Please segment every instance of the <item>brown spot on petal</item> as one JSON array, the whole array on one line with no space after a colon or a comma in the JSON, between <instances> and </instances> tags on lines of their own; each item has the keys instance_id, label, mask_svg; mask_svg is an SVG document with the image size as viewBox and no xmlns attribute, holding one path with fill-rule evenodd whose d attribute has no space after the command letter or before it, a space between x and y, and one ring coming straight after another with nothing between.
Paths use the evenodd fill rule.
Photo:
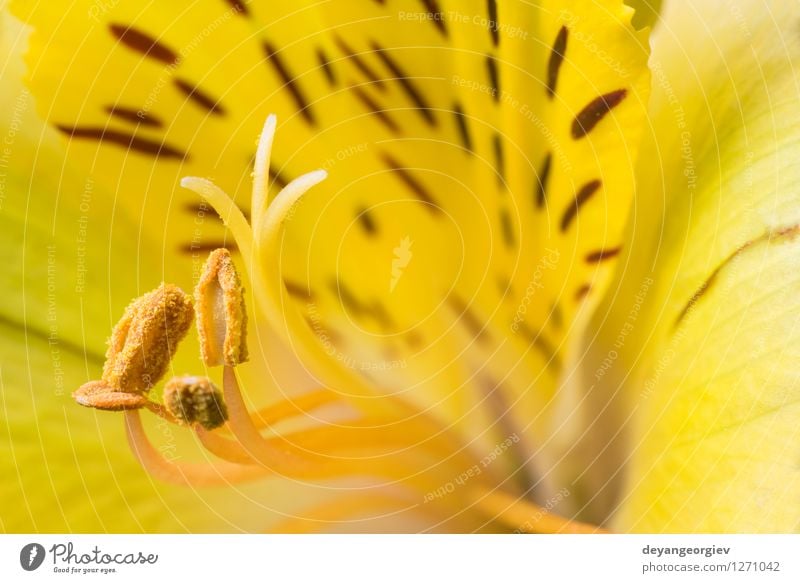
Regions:
<instances>
[{"instance_id":1,"label":"brown spot on petal","mask_svg":"<svg viewBox=\"0 0 800 583\"><path fill-rule=\"evenodd\" d=\"M499 28L497 4L496 0L488 0L487 7L488 26L491 34L492 43L496 48L499 44Z\"/></svg>"},{"instance_id":2,"label":"brown spot on petal","mask_svg":"<svg viewBox=\"0 0 800 583\"><path fill-rule=\"evenodd\" d=\"M225 0L230 4L234 11L244 16L249 17L250 13L247 4L250 0Z\"/></svg>"},{"instance_id":3,"label":"brown spot on petal","mask_svg":"<svg viewBox=\"0 0 800 583\"><path fill-rule=\"evenodd\" d=\"M598 97L585 106L583 110L577 115L572 124L572 137L577 140L588 134L609 112L623 101L627 94L627 90L621 89Z\"/></svg>"},{"instance_id":4,"label":"brown spot on petal","mask_svg":"<svg viewBox=\"0 0 800 583\"><path fill-rule=\"evenodd\" d=\"M568 29L563 25L557 36L553 46L548 64L548 74L547 91L548 97L552 99L555 95L560 69L564 59L566 51L568 38Z\"/></svg>"},{"instance_id":5,"label":"brown spot on petal","mask_svg":"<svg viewBox=\"0 0 800 583\"><path fill-rule=\"evenodd\" d=\"M497 63L494 56L488 54L486 58L486 63L489 83L492 90L491 93L495 102L499 102L501 95L500 81Z\"/></svg>"},{"instance_id":6,"label":"brown spot on petal","mask_svg":"<svg viewBox=\"0 0 800 583\"><path fill-rule=\"evenodd\" d=\"M439 5L437 0L420 0L427 10L428 14L427 20L431 21L442 34L445 37L449 36L448 35L445 19L445 14Z\"/></svg>"},{"instance_id":7,"label":"brown spot on petal","mask_svg":"<svg viewBox=\"0 0 800 583\"><path fill-rule=\"evenodd\" d=\"M157 128L163 127L163 122L151 113L147 111L115 105L107 105L104 110L117 118L136 125L142 125Z\"/></svg>"},{"instance_id":8,"label":"brown spot on petal","mask_svg":"<svg viewBox=\"0 0 800 583\"><path fill-rule=\"evenodd\" d=\"M189 99L196 104L208 111L209 113L221 116L225 115L226 111L216 98L212 96L198 87L185 80L176 78L174 81L175 86Z\"/></svg>"},{"instance_id":9,"label":"brown spot on petal","mask_svg":"<svg viewBox=\"0 0 800 583\"><path fill-rule=\"evenodd\" d=\"M546 155L541 168L538 174L535 186L536 194L536 206L540 209L544 207L547 196L547 187L552 165L552 155L549 151Z\"/></svg>"},{"instance_id":10,"label":"brown spot on petal","mask_svg":"<svg viewBox=\"0 0 800 583\"><path fill-rule=\"evenodd\" d=\"M284 84L283 88L287 90L295 103L302 117L311 125L316 125L316 120L311 109L309 102L302 90L299 83L293 74L289 70L284 58L281 55L277 47L269 42L263 42L263 48L266 58Z\"/></svg>"},{"instance_id":11,"label":"brown spot on petal","mask_svg":"<svg viewBox=\"0 0 800 583\"><path fill-rule=\"evenodd\" d=\"M358 86L354 86L350 88L353 93L365 107L367 109L391 132L396 134L400 132L400 128L388 113L374 100Z\"/></svg>"},{"instance_id":12,"label":"brown spot on petal","mask_svg":"<svg viewBox=\"0 0 800 583\"><path fill-rule=\"evenodd\" d=\"M587 263L598 263L612 259L618 256L621 251L621 247L615 247L613 248L601 249L588 253L585 258Z\"/></svg>"},{"instance_id":13,"label":"brown spot on petal","mask_svg":"<svg viewBox=\"0 0 800 583\"><path fill-rule=\"evenodd\" d=\"M592 180L581 187L575 195L574 199L564 211L560 226L561 232L566 232L573 221L577 217L582 206L599 190L602 185L601 180Z\"/></svg>"},{"instance_id":14,"label":"brown spot on petal","mask_svg":"<svg viewBox=\"0 0 800 583\"><path fill-rule=\"evenodd\" d=\"M768 231L762 235L754 239L749 240L742 244L731 253L710 273L706 279L688 301L679 313L674 325L676 327L684 320L695 307L698 302L704 297L716 282L721 272L735 260L739 256L746 251L756 245L777 243L796 240L794 239L800 235L800 225L794 225L775 231Z\"/></svg>"},{"instance_id":15,"label":"brown spot on petal","mask_svg":"<svg viewBox=\"0 0 800 583\"><path fill-rule=\"evenodd\" d=\"M400 162L388 153L383 153L381 157L384 162L410 191L421 201L424 203L427 209L434 214L442 213L441 209L435 202L433 197L428 191L426 187L414 176L410 173L409 169L401 165Z\"/></svg>"},{"instance_id":16,"label":"brown spot on petal","mask_svg":"<svg viewBox=\"0 0 800 583\"><path fill-rule=\"evenodd\" d=\"M466 116L465 115L461 105L459 103L455 103L453 107L453 111L462 145L463 145L466 150L472 153L472 140L470 134Z\"/></svg>"},{"instance_id":17,"label":"brown spot on petal","mask_svg":"<svg viewBox=\"0 0 800 583\"><path fill-rule=\"evenodd\" d=\"M392 72L396 80L414 104L425 122L431 126L436 126L437 123L431 107L426 100L423 93L418 89L412 81L412 77L404 71L400 65L389 55L388 51L376 42L372 41L371 48L388 69Z\"/></svg>"},{"instance_id":18,"label":"brown spot on petal","mask_svg":"<svg viewBox=\"0 0 800 583\"><path fill-rule=\"evenodd\" d=\"M187 153L165 143L114 130L104 127L82 126L72 126L56 124L57 129L71 138L93 140L121 146L131 151L163 158L184 159L190 158Z\"/></svg>"},{"instance_id":19,"label":"brown spot on petal","mask_svg":"<svg viewBox=\"0 0 800 583\"><path fill-rule=\"evenodd\" d=\"M179 58L177 53L153 37L146 33L129 26L118 24L111 24L109 27L110 32L123 44L147 57L154 59L169 65L174 65L178 63Z\"/></svg>"},{"instance_id":20,"label":"brown spot on petal","mask_svg":"<svg viewBox=\"0 0 800 583\"><path fill-rule=\"evenodd\" d=\"M383 80L375 72L360 55L355 52L340 36L334 34L334 40L340 50L353 64L360 72L372 82L372 85L382 91L386 90Z\"/></svg>"}]
</instances>

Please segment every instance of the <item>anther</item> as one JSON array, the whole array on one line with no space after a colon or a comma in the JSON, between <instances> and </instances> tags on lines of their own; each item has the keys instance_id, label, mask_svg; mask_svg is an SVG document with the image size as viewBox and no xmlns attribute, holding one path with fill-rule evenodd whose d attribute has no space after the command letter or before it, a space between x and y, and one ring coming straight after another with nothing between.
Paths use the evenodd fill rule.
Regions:
<instances>
[{"instance_id":1,"label":"anther","mask_svg":"<svg viewBox=\"0 0 800 583\"><path fill-rule=\"evenodd\" d=\"M227 421L228 415L221 391L206 377L188 376L182 376L171 379L166 385L164 391L164 403L168 411L179 420L189 425L197 423L207 430L212 430L223 425Z\"/></svg>"},{"instance_id":2,"label":"anther","mask_svg":"<svg viewBox=\"0 0 800 583\"><path fill-rule=\"evenodd\" d=\"M160 287L133 301L127 308L112 332L101 380L88 382L72 394L80 405L109 410L135 409L147 405L148 401L144 396L164 375L179 343L187 333L193 318L192 299L175 285L163 284Z\"/></svg>"},{"instance_id":3,"label":"anther","mask_svg":"<svg viewBox=\"0 0 800 583\"><path fill-rule=\"evenodd\" d=\"M163 284L158 288L133 301L113 331L106 357L102 378L108 385L120 391L140 393L147 391L163 377L180 341L187 333L193 318L191 298L175 285Z\"/></svg>"},{"instance_id":4,"label":"anther","mask_svg":"<svg viewBox=\"0 0 800 583\"><path fill-rule=\"evenodd\" d=\"M244 290L230 254L227 249L217 249L209 255L195 290L195 310L202 357L207 366L235 366L248 360L246 340L246 316L244 298Z\"/></svg>"},{"instance_id":5,"label":"anther","mask_svg":"<svg viewBox=\"0 0 800 583\"><path fill-rule=\"evenodd\" d=\"M84 384L78 389L71 394L77 403L83 406L112 411L119 411L123 410L136 409L147 406L148 401L143 395L136 393L128 393L117 391L110 387L103 380L95 380Z\"/></svg>"}]
</instances>

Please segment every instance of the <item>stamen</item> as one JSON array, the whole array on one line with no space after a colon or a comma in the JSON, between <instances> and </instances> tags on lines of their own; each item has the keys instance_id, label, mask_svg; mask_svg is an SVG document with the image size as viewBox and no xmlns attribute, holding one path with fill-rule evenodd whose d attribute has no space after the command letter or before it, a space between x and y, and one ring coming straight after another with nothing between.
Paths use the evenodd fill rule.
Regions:
<instances>
[{"instance_id":1,"label":"stamen","mask_svg":"<svg viewBox=\"0 0 800 583\"><path fill-rule=\"evenodd\" d=\"M220 436L205 440L225 459L241 459L245 453L259 463L274 470L278 474L299 478L316 479L352 476L383 476L428 489L441 485L429 471L432 467L439 471L460 474L464 467L458 452L452 453L450 458L439 455L426 456L422 454L434 452L441 443L436 440L431 441L432 449L426 449L424 440L412 430L385 425L373 428L374 435L364 439L370 432L370 427L322 427L267 440L261 436L248 413L240 392L234 369L225 365L223 372L223 392L229 411L229 425L240 447ZM348 457L343 453L352 448L360 448L377 452L367 457ZM386 445L400 447L387 453ZM231 447L226 448L225 440Z\"/></svg>"},{"instance_id":2,"label":"stamen","mask_svg":"<svg viewBox=\"0 0 800 583\"><path fill-rule=\"evenodd\" d=\"M176 418L182 422L191 425L196 423L208 430L212 430L223 425L227 419L227 409L223 401L221 392L207 377L183 376L171 379L166 385L164 391L164 400L167 410Z\"/></svg>"},{"instance_id":3,"label":"stamen","mask_svg":"<svg viewBox=\"0 0 800 583\"><path fill-rule=\"evenodd\" d=\"M260 435L248 413L240 392L238 382L233 368L226 365L223 370L223 393L228 406L230 418L230 427L234 435L248 455L267 467L286 468L287 457L286 452L270 446ZM291 460L297 456L288 456L289 466L294 466ZM300 458L293 460L299 462Z\"/></svg>"},{"instance_id":4,"label":"stamen","mask_svg":"<svg viewBox=\"0 0 800 583\"><path fill-rule=\"evenodd\" d=\"M498 490L489 490L482 488L474 488L475 506L482 511L489 517L502 523L518 532L525 533L556 534L591 534L608 533L608 531L599 526L579 522L567 519L552 513L548 510L530 502Z\"/></svg>"},{"instance_id":5,"label":"stamen","mask_svg":"<svg viewBox=\"0 0 800 583\"><path fill-rule=\"evenodd\" d=\"M302 512L301 516L291 517L274 526L269 532L293 534L312 533L338 525L358 527L358 533L369 530L370 522L388 518L401 513L432 511L434 507L420 507L405 497L379 493L360 493L356 495L341 496ZM436 515L433 520L441 520L444 518Z\"/></svg>"},{"instance_id":6,"label":"stamen","mask_svg":"<svg viewBox=\"0 0 800 583\"><path fill-rule=\"evenodd\" d=\"M144 469L154 477L163 481L174 484L197 486L231 485L256 480L273 474L269 470L260 467L234 464L222 462L214 465L186 463L169 461L163 457L149 441L144 430L138 410L130 410L125 412L126 432L131 449Z\"/></svg>"},{"instance_id":7,"label":"stamen","mask_svg":"<svg viewBox=\"0 0 800 583\"><path fill-rule=\"evenodd\" d=\"M282 401L257 411L251 416L254 426L257 430L272 426L276 423L295 417L313 410L323 405L333 402L336 396L332 391L319 390L290 400ZM258 463L239 443L223 437L214 432L208 431L201 427L196 427L195 430L199 440L206 449L215 455L230 462L248 464Z\"/></svg>"},{"instance_id":8,"label":"stamen","mask_svg":"<svg viewBox=\"0 0 800 583\"><path fill-rule=\"evenodd\" d=\"M226 461L238 464L253 465L261 464L243 448L238 442L222 436L216 432L208 431L201 427L195 427L195 431L198 438L203 447L216 456Z\"/></svg>"},{"instance_id":9,"label":"stamen","mask_svg":"<svg viewBox=\"0 0 800 583\"><path fill-rule=\"evenodd\" d=\"M290 400L282 401L254 412L252 416L254 425L258 429L269 427L281 421L296 415L309 412L324 405L335 402L337 395L333 392L328 390L322 389L296 397Z\"/></svg>"},{"instance_id":10,"label":"stamen","mask_svg":"<svg viewBox=\"0 0 800 583\"><path fill-rule=\"evenodd\" d=\"M229 252L225 249L217 249L210 254L205 264L200 278L195 289L195 310L202 357L207 366L235 366L248 360L246 337L246 317L243 287Z\"/></svg>"},{"instance_id":11,"label":"stamen","mask_svg":"<svg viewBox=\"0 0 800 583\"><path fill-rule=\"evenodd\" d=\"M333 525L363 525L365 530L375 531L368 523L402 514L411 514L423 517L426 523L434 525L424 532L479 532L486 525L481 516L464 512L460 509L449 510L441 505L427 503L422 505L414 497L395 489L384 489L374 493L369 491L341 496L303 511L300 515L286 519L271 528L269 532L282 533L310 533L327 530Z\"/></svg>"},{"instance_id":12,"label":"stamen","mask_svg":"<svg viewBox=\"0 0 800 583\"><path fill-rule=\"evenodd\" d=\"M285 457L281 466L270 466L278 473L294 476L336 477L358 472L377 474L383 473L376 461L382 456L386 462L394 459L396 467L404 461L394 456L399 453L407 458L418 456L417 468L424 467L424 458L457 475L461 470L456 464L466 465L472 459L441 435L431 435L429 427L413 418L400 421L389 419L374 419L347 426L320 426L270 438L258 437L252 432L251 437L262 442L273 451L284 451ZM283 401L259 411L251 419L253 429L258 430L298 416L317 407L334 401L335 394L329 391L320 390L289 401ZM209 452L229 462L245 464L261 464L265 459L258 460L240 443L199 427L194 427L198 439ZM345 458L344 453L358 449L375 450L383 447L383 453L374 457ZM291 464L298 459L311 461L317 469ZM339 462L336 466L328 464L332 456Z\"/></svg>"}]
</instances>

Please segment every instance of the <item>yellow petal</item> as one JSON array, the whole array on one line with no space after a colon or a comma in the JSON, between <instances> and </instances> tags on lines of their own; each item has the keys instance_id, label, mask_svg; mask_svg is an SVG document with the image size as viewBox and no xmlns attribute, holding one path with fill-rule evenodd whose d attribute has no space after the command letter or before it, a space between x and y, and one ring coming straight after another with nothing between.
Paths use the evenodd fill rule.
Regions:
<instances>
[{"instance_id":1,"label":"yellow petal","mask_svg":"<svg viewBox=\"0 0 800 583\"><path fill-rule=\"evenodd\" d=\"M795 340L798 250L795 233L800 217L796 185L800 175L796 164L798 103L794 70L800 57L793 27L795 3L756 1L734 7L717 3L667 2L653 45L654 94L651 101L652 133L648 132L638 172L637 219L631 226L632 252L622 259L627 269L614 285L615 297L598 311L598 323L604 323L587 370L587 385L595 382L594 396L618 411L614 422L606 418L607 435L625 435L624 442L596 478L610 492L620 485L612 477L627 464L615 525L621 530L656 531L794 531L800 523L800 484L797 467ZM607 368L601 363L616 349L619 357Z\"/></svg>"},{"instance_id":2,"label":"yellow petal","mask_svg":"<svg viewBox=\"0 0 800 583\"><path fill-rule=\"evenodd\" d=\"M661 0L625 0L626 4L636 10L636 13L633 20L633 24L638 28L648 26L652 26L657 22L663 1Z\"/></svg>"},{"instance_id":3,"label":"yellow petal","mask_svg":"<svg viewBox=\"0 0 800 583\"><path fill-rule=\"evenodd\" d=\"M639 404L631 434L632 452L626 486L614 524L619 530L653 532L796 532L800 526L800 469L797 464L800 393L796 363L800 357L799 296L800 241L795 232L755 242L723 267L673 334L657 365L645 379L638 394L630 396Z\"/></svg>"}]
</instances>

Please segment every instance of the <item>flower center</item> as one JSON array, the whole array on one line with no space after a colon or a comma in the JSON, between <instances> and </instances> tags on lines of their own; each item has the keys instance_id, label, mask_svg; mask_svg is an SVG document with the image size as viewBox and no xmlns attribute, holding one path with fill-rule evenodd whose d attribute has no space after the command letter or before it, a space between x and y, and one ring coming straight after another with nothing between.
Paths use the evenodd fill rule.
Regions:
<instances>
[{"instance_id":1,"label":"flower center","mask_svg":"<svg viewBox=\"0 0 800 583\"><path fill-rule=\"evenodd\" d=\"M444 424L392 395L353 400L324 387L251 413L243 397L236 368L247 361L245 291L229 251L220 248L209 254L192 299L175 286L165 285L133 302L113 332L102 379L85 384L73 394L80 404L102 409L124 410L128 439L135 456L151 475L172 483L196 485L228 485L279 476L300 480L330 481L359 479L362 487L310 511L305 517L277 526L276 530L302 530L311 525L371 509L411 512L427 528L449 531L596 532L600 528L569 521L506 491L511 477L475 452ZM250 225L226 194L204 179L186 178L182 184L204 196L226 222L242 252L259 310L274 329L292 325L274 298L279 296L265 274L265 266L275 265L275 239L281 225L305 192L325 177L325 171L310 172L287 185L271 204L266 204L265 185L275 121L272 116L267 120L259 145L254 175L253 220ZM147 438L139 411L143 408L193 431L202 447L221 460L211 465L166 460ZM186 376L173 378L165 385L163 405L148 399L148 391L160 381L193 319L196 323L203 361L207 367L222 367L222 390L206 377ZM344 423L316 423L308 429L280 432L278 424L299 420L330 405L356 411L355 420Z\"/></svg>"}]
</instances>

